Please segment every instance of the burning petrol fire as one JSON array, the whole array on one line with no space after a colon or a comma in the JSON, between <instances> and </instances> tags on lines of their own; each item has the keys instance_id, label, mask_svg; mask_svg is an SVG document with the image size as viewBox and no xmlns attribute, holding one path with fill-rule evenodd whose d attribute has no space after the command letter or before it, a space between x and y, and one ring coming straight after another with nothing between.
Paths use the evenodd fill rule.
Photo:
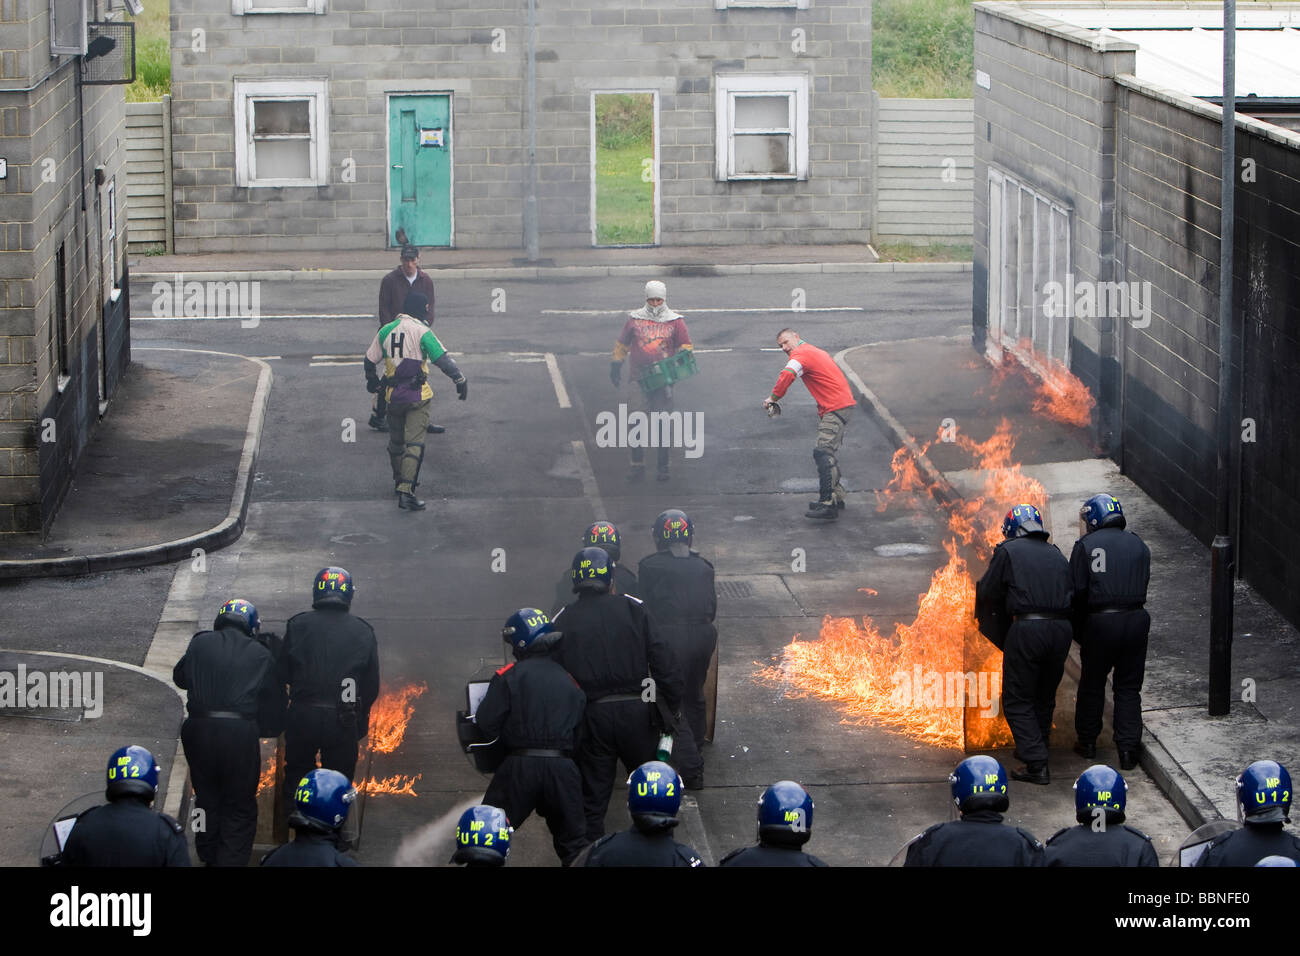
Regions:
<instances>
[{"instance_id":1,"label":"burning petrol fire","mask_svg":"<svg viewBox=\"0 0 1300 956\"><path fill-rule=\"evenodd\" d=\"M926 744L983 751L1011 744L1011 736L1000 709L1001 653L979 633L973 617L975 586L963 549L982 569L1001 536L1001 519L1011 505L1028 502L1046 511L1047 491L1012 460L1016 441L1006 418L984 443L959 434L955 443L971 453L974 467L984 471L984 488L950 508L946 564L934 573L928 591L919 596L917 614L910 624L898 624L887 638L871 619L824 618L818 640L804 642L798 634L783 650L778 664L761 669L760 679L790 686L789 696L812 696L841 703L850 721L877 723ZM1046 375L1036 386L1035 412L1068 424L1087 425L1091 413L1092 395L1059 363L1033 358L1027 342L1020 345ZM878 497L881 512L896 504L918 505L926 485L913 458L902 448L892 458L893 479Z\"/></svg>"},{"instance_id":2,"label":"burning petrol fire","mask_svg":"<svg viewBox=\"0 0 1300 956\"><path fill-rule=\"evenodd\" d=\"M359 755L358 766L369 766L371 755L393 753L402 743L407 726L414 713L414 700L427 692L427 683L411 683L394 690L383 689L371 708L369 742ZM354 782L358 792L369 794L394 794L415 796L414 783L422 778L422 774L408 775L398 774L379 779L372 776ZM272 754L262 772L258 785L259 794L274 787L276 776L276 756Z\"/></svg>"}]
</instances>

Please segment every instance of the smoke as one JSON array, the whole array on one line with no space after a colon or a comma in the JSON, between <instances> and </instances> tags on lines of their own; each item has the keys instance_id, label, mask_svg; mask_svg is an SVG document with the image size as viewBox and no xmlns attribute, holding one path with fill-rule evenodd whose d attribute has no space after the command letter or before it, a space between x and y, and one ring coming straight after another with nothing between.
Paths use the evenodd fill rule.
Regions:
<instances>
[{"instance_id":1,"label":"smoke","mask_svg":"<svg viewBox=\"0 0 1300 956\"><path fill-rule=\"evenodd\" d=\"M401 867L433 866L446 864L454 850L454 838L456 823L465 810L482 804L482 796L456 805L446 813L405 838L399 846L394 856L393 865Z\"/></svg>"}]
</instances>

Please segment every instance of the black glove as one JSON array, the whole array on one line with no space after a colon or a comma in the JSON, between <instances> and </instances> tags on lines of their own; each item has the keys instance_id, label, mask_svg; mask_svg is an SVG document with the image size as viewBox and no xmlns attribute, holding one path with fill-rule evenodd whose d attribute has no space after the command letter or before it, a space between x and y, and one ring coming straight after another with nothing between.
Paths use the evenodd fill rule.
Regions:
<instances>
[{"instance_id":1,"label":"black glove","mask_svg":"<svg viewBox=\"0 0 1300 956\"><path fill-rule=\"evenodd\" d=\"M366 384L367 391L371 394L377 394L381 389L382 385L381 380L377 377L367 377Z\"/></svg>"},{"instance_id":2,"label":"black glove","mask_svg":"<svg viewBox=\"0 0 1300 956\"><path fill-rule=\"evenodd\" d=\"M462 401L466 400L468 391L468 385L466 376L462 375L452 381L456 388L458 399Z\"/></svg>"},{"instance_id":3,"label":"black glove","mask_svg":"<svg viewBox=\"0 0 1300 956\"><path fill-rule=\"evenodd\" d=\"M610 380L614 387L618 388L621 384L621 372L623 363L620 361L612 361L610 367Z\"/></svg>"}]
</instances>

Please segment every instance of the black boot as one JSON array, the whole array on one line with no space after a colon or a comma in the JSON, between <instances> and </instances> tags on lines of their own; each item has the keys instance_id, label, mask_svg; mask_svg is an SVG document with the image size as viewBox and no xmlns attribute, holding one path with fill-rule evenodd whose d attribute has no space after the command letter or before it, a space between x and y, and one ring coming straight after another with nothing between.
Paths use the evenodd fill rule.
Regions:
<instances>
[{"instance_id":1,"label":"black boot","mask_svg":"<svg viewBox=\"0 0 1300 956\"><path fill-rule=\"evenodd\" d=\"M1030 763L1022 770L1009 772L1012 779L1037 785L1050 785L1050 776L1047 761Z\"/></svg>"},{"instance_id":2,"label":"black boot","mask_svg":"<svg viewBox=\"0 0 1300 956\"><path fill-rule=\"evenodd\" d=\"M1074 747L1074 752L1085 759L1091 760L1095 759L1097 755L1097 751L1095 743L1088 743L1078 742Z\"/></svg>"},{"instance_id":3,"label":"black boot","mask_svg":"<svg viewBox=\"0 0 1300 956\"><path fill-rule=\"evenodd\" d=\"M398 492L397 499L399 509L417 511L425 509L426 505L424 501L416 498L413 494Z\"/></svg>"},{"instance_id":4,"label":"black boot","mask_svg":"<svg viewBox=\"0 0 1300 956\"><path fill-rule=\"evenodd\" d=\"M1139 751L1135 749L1133 750L1119 750L1118 755L1121 770L1133 770L1138 766L1139 758Z\"/></svg>"},{"instance_id":5,"label":"black boot","mask_svg":"<svg viewBox=\"0 0 1300 956\"><path fill-rule=\"evenodd\" d=\"M810 505L805 517L825 520L834 520L838 518L839 510L834 503L817 502Z\"/></svg>"}]
</instances>

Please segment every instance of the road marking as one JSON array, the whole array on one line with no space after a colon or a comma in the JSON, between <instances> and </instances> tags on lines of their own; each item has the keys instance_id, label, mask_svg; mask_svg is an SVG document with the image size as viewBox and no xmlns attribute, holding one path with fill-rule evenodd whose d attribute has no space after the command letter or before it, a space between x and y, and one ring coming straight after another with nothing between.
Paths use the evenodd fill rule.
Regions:
<instances>
[{"instance_id":1,"label":"road marking","mask_svg":"<svg viewBox=\"0 0 1300 956\"><path fill-rule=\"evenodd\" d=\"M856 306L836 306L834 307L807 307L803 308L783 307L746 307L724 308L706 308L688 309L687 315L694 315L708 313L737 314L756 313L846 312L864 312L866 307ZM539 312L544 315L579 315L590 316L621 315L626 314L626 310L580 309L544 309Z\"/></svg>"},{"instance_id":2,"label":"road marking","mask_svg":"<svg viewBox=\"0 0 1300 956\"><path fill-rule=\"evenodd\" d=\"M571 442L577 460L579 473L584 495L592 504L597 519L603 519L607 513L601 497L584 441L577 438Z\"/></svg>"},{"instance_id":3,"label":"road marking","mask_svg":"<svg viewBox=\"0 0 1300 956\"><path fill-rule=\"evenodd\" d=\"M254 357L264 361L281 360L282 356L278 355L271 355L267 356L256 356Z\"/></svg>"},{"instance_id":4,"label":"road marking","mask_svg":"<svg viewBox=\"0 0 1300 956\"><path fill-rule=\"evenodd\" d=\"M358 366L364 363L360 361L327 361L325 362L310 362L308 367L335 367Z\"/></svg>"},{"instance_id":5,"label":"road marking","mask_svg":"<svg viewBox=\"0 0 1300 956\"><path fill-rule=\"evenodd\" d=\"M549 352L545 354L545 359L556 394L560 409L567 409L573 407L568 395L554 354Z\"/></svg>"}]
</instances>

